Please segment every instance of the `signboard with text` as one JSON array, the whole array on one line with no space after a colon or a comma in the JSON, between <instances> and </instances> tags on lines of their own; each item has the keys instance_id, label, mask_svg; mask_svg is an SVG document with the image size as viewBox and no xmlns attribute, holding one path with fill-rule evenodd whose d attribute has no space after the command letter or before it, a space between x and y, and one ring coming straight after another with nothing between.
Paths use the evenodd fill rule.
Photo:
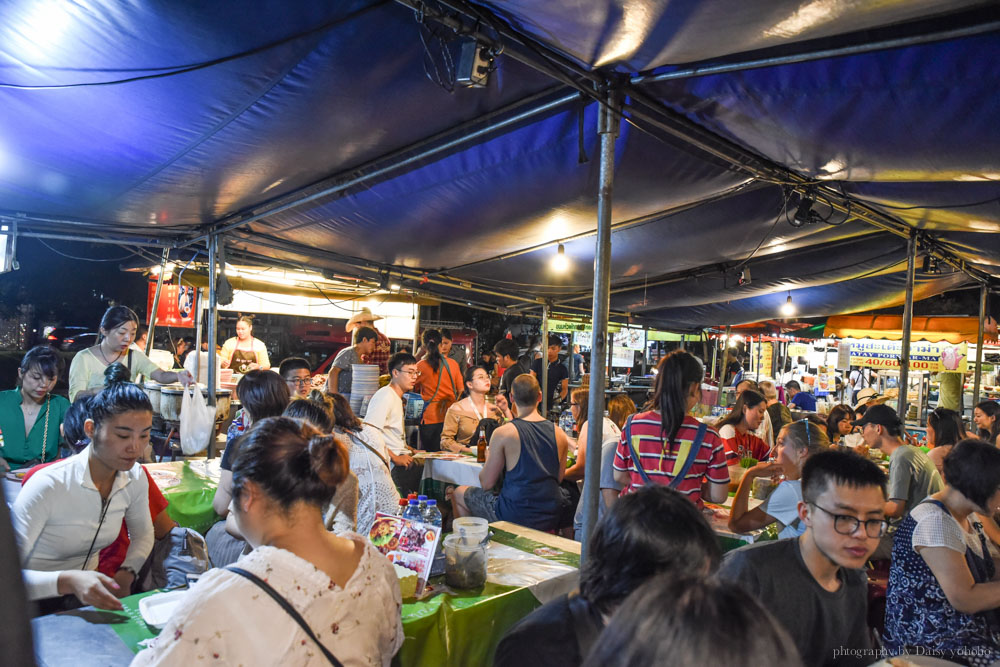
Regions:
<instances>
[{"instance_id":1,"label":"signboard with text","mask_svg":"<svg viewBox=\"0 0 1000 667\"><path fill-rule=\"evenodd\" d=\"M935 372L952 371L964 373L968 371L968 355L966 342L958 345L946 342L930 343L932 342L912 342L910 348L910 370ZM890 370L899 370L902 347L901 341L877 340L850 340L850 365Z\"/></svg>"},{"instance_id":2,"label":"signboard with text","mask_svg":"<svg viewBox=\"0 0 1000 667\"><path fill-rule=\"evenodd\" d=\"M197 296L195 287L188 285L163 285L157 311L156 326L181 327L194 327L196 323L195 317ZM156 288L156 282L150 282L148 286L148 292L147 313L152 311Z\"/></svg>"}]
</instances>

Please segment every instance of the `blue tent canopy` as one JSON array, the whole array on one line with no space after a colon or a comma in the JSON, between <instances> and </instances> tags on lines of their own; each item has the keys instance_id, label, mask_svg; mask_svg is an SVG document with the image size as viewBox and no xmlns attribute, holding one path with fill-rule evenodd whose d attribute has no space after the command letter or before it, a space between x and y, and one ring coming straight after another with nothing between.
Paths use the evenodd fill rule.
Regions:
<instances>
[{"instance_id":1,"label":"blue tent canopy","mask_svg":"<svg viewBox=\"0 0 1000 667\"><path fill-rule=\"evenodd\" d=\"M400 1L266 3L258 0L128 5L103 0L85 5L25 0L0 7L0 215L26 233L182 247L223 228L231 257L296 264L377 280L388 273L401 285L501 309L536 308L546 298L558 309L590 310L598 184L596 79L623 84L626 104L616 151L612 247L612 311L620 318L677 329L771 318L790 293L802 316L852 312L902 303L907 229L919 229L922 244L949 260L935 273L918 272L917 298L1000 276L1000 73L986 54L1000 52L1000 11L987 3L931 1L871 4L793 1L738 5L720 0L428 3L422 15ZM462 41L460 24L498 51L487 87L467 88L455 83ZM803 193L814 190L821 222L792 226ZM572 261L570 272L554 275L548 264L561 241ZM909 39L894 48L863 49L866 42ZM848 47L856 50L814 58L803 53ZM770 66L742 68L739 62L770 60ZM751 274L750 284L738 285L738 273Z\"/></svg>"}]
</instances>

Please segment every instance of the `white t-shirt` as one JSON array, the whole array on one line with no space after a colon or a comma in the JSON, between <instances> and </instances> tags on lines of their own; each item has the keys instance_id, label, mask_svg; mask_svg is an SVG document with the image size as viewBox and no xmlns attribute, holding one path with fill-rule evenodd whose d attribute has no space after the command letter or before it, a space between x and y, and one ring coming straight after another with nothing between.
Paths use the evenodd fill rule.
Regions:
<instances>
[{"instance_id":1,"label":"white t-shirt","mask_svg":"<svg viewBox=\"0 0 1000 667\"><path fill-rule=\"evenodd\" d=\"M779 539L797 537L805 532L806 527L800 520L798 513L798 504L802 499L801 480L785 480L777 486L761 507L764 512L775 519L780 524Z\"/></svg>"},{"instance_id":2,"label":"white t-shirt","mask_svg":"<svg viewBox=\"0 0 1000 667\"><path fill-rule=\"evenodd\" d=\"M406 447L404 427L404 411L402 399L390 384L379 389L371 398L363 421L381 431L386 447L394 454L398 456L409 453Z\"/></svg>"}]
</instances>

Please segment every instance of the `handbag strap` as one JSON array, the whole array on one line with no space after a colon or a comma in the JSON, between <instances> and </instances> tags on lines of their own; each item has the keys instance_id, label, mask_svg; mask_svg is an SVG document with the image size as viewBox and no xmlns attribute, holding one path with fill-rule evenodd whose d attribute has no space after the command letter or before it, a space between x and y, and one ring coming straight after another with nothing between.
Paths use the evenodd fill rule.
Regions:
<instances>
[{"instance_id":1,"label":"handbag strap","mask_svg":"<svg viewBox=\"0 0 1000 667\"><path fill-rule=\"evenodd\" d=\"M342 663L321 643L304 619L287 600L266 582L255 575L241 568L229 565L226 569L249 580L260 588L282 607L287 614L299 625L304 632L318 647L333 667L342 667Z\"/></svg>"},{"instance_id":2,"label":"handbag strap","mask_svg":"<svg viewBox=\"0 0 1000 667\"><path fill-rule=\"evenodd\" d=\"M391 467L385 457L373 447L364 441L353 432L349 431L348 432L349 437L354 441L362 445L377 456L382 463L391 471Z\"/></svg>"},{"instance_id":3,"label":"handbag strap","mask_svg":"<svg viewBox=\"0 0 1000 667\"><path fill-rule=\"evenodd\" d=\"M438 381L434 391L429 399L425 402L421 412L420 419L421 423L423 423L423 417L425 412L427 408L434 400L440 388L441 380L441 368L439 365ZM443 362L444 369L447 369L447 364L445 360L442 360Z\"/></svg>"}]
</instances>

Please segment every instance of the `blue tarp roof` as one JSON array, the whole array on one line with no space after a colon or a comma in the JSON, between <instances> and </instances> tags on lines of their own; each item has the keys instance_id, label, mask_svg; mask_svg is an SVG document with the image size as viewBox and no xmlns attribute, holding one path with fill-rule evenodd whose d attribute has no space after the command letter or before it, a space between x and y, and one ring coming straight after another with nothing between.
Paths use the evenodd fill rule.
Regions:
<instances>
[{"instance_id":1,"label":"blue tarp roof","mask_svg":"<svg viewBox=\"0 0 1000 667\"><path fill-rule=\"evenodd\" d=\"M653 76L698 66L976 26L981 34L790 64L662 81L633 80L631 91L671 125L696 130L791 175L825 185L899 224L921 230L945 252L985 276L1000 276L1000 73L989 54L1000 53L1000 32L987 30L1000 16L990 4L920 1L904 3L805 2L734 3L717 0L648 2L568 0L428 4L480 30L505 47L485 89L452 85L460 45L453 31L401 4L383 1L267 3L257 0L132 5L28 0L0 5L0 210L27 231L182 243L212 228L289 203L288 208L231 232L227 242L233 252L373 278L388 271L408 286L505 308L551 299L555 305L590 310L598 177L597 104L564 83L567 74ZM780 178L763 178L627 111L616 148L612 249L612 310L653 325L683 329L772 318L790 292L802 316L859 311L902 303L906 238L834 212L825 224L790 226L798 198ZM971 283L973 279L942 262L939 273L919 273L918 298ZM558 79L522 63L524 53L565 59ZM562 239L573 268L557 276L547 266ZM343 190L294 205L304 195L350 182ZM750 285L736 284L735 269L750 269Z\"/></svg>"}]
</instances>

